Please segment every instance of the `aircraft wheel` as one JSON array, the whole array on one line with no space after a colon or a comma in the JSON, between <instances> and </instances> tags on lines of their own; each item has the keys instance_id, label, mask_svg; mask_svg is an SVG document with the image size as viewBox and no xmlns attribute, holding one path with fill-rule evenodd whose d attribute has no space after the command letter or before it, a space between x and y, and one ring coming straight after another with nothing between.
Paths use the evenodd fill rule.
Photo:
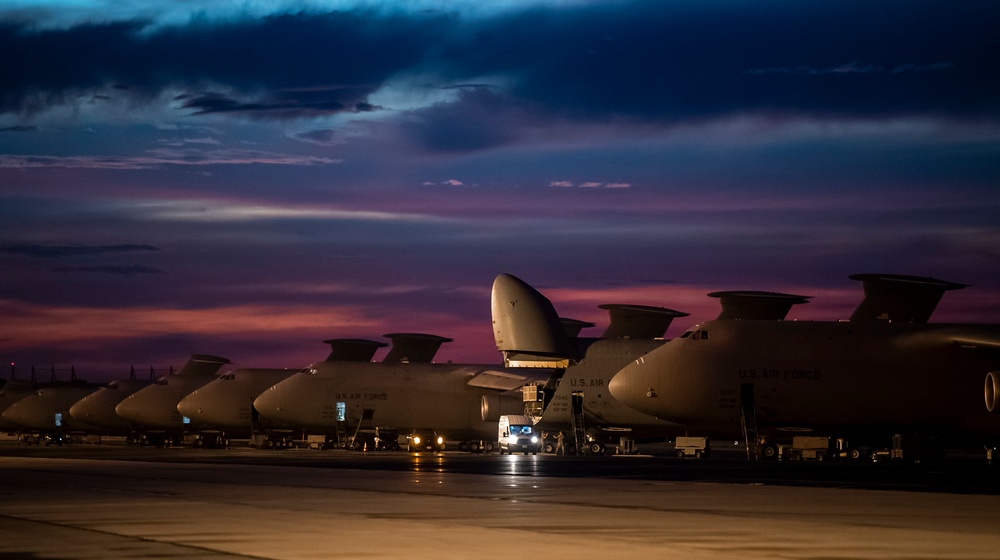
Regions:
<instances>
[{"instance_id":1,"label":"aircraft wheel","mask_svg":"<svg viewBox=\"0 0 1000 560\"><path fill-rule=\"evenodd\" d=\"M847 455L850 460L855 461L860 460L863 454L860 450L855 448L848 449Z\"/></svg>"},{"instance_id":2,"label":"aircraft wheel","mask_svg":"<svg viewBox=\"0 0 1000 560\"><path fill-rule=\"evenodd\" d=\"M553 443L546 442L543 447L543 452L547 454L551 454L555 452L555 447Z\"/></svg>"},{"instance_id":3,"label":"aircraft wheel","mask_svg":"<svg viewBox=\"0 0 1000 560\"><path fill-rule=\"evenodd\" d=\"M487 442L484 447L484 452L488 453L492 452L495 448L494 444L490 442Z\"/></svg>"},{"instance_id":4,"label":"aircraft wheel","mask_svg":"<svg viewBox=\"0 0 1000 560\"><path fill-rule=\"evenodd\" d=\"M761 450L761 454L764 459L773 460L778 459L778 449L776 445L772 444L765 444Z\"/></svg>"},{"instance_id":5,"label":"aircraft wheel","mask_svg":"<svg viewBox=\"0 0 1000 560\"><path fill-rule=\"evenodd\" d=\"M468 448L469 452L473 453L477 453L480 451L480 447L479 442L475 441L472 441L468 443Z\"/></svg>"},{"instance_id":6,"label":"aircraft wheel","mask_svg":"<svg viewBox=\"0 0 1000 560\"><path fill-rule=\"evenodd\" d=\"M598 442L593 442L589 444L589 451L594 455L601 455L605 452L605 447L602 443Z\"/></svg>"}]
</instances>

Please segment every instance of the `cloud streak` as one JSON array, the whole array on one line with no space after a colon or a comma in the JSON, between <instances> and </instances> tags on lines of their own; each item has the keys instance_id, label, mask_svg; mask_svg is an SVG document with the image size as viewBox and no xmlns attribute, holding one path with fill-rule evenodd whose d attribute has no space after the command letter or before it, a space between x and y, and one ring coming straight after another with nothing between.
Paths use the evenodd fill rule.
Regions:
<instances>
[{"instance_id":1,"label":"cloud streak","mask_svg":"<svg viewBox=\"0 0 1000 560\"><path fill-rule=\"evenodd\" d=\"M315 165L331 165L341 162L337 159L326 157L275 153L256 150L233 149L208 150L163 148L146 151L145 155L127 156L49 156L0 154L0 168L24 169L39 168L93 169L116 170L134 170L151 169L168 166L253 165L251 164L306 166Z\"/></svg>"}]
</instances>

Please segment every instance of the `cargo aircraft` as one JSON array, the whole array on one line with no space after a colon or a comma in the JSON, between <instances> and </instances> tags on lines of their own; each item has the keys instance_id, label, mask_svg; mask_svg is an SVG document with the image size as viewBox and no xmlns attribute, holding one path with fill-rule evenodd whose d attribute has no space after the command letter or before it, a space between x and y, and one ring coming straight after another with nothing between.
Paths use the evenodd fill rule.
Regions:
<instances>
[{"instance_id":1,"label":"cargo aircraft","mask_svg":"<svg viewBox=\"0 0 1000 560\"><path fill-rule=\"evenodd\" d=\"M932 444L967 438L992 446L1000 435L1000 325L932 324L927 322L944 292L966 286L925 277L865 273L850 278L862 281L865 297L848 322L808 321L712 320L694 326L681 337L633 361L612 378L608 389L615 398L641 412L706 434L744 438L751 456L775 457L779 452L778 438L792 434L827 434L844 445L839 450L853 459L885 452L891 439L890 457L904 456L907 437L916 453Z\"/></svg>"},{"instance_id":2,"label":"cargo aircraft","mask_svg":"<svg viewBox=\"0 0 1000 560\"><path fill-rule=\"evenodd\" d=\"M522 280L510 274L500 274L493 283L491 303L495 341L508 367L540 367L553 369L556 373L544 382L529 385L525 393L526 413L536 421L536 431L548 431L545 449L551 451L557 431L567 432L570 447L596 454L605 452L607 444L617 442L620 450L631 450L635 439L667 439L685 431L682 425L646 414L624 404L609 393L607 384L621 368L667 343L663 337L673 320L689 314L661 307L625 304L606 304L598 306L609 311L610 323L599 338L578 337L581 328L595 326L590 323L559 318L551 302L544 296ZM749 319L774 320L784 318L792 305L807 302L806 297L770 292L731 291L709 294L721 300L723 308L719 320Z\"/></svg>"},{"instance_id":3,"label":"cargo aircraft","mask_svg":"<svg viewBox=\"0 0 1000 560\"><path fill-rule=\"evenodd\" d=\"M451 442L457 442L460 449L475 451L494 449L498 418L504 414L520 414L523 410L521 387L527 382L548 377L549 371L522 372L507 369L495 364L471 364L431 363L429 358L435 354L425 342L408 351L394 349L382 362L325 361L316 363L268 389L255 399L254 408L266 419L297 428L310 435L325 435L338 444L361 448L373 441L376 428L388 428L398 436L416 429L431 429ZM450 339L428 335L437 346Z\"/></svg>"},{"instance_id":4,"label":"cargo aircraft","mask_svg":"<svg viewBox=\"0 0 1000 560\"><path fill-rule=\"evenodd\" d=\"M72 405L69 410L69 414L76 420L96 427L102 435L121 436L130 436L132 431L132 424L117 414L114 410L120 402L134 393L152 384L155 379L155 371L151 367L149 377L145 379L137 378L134 366L128 378L113 381L84 397Z\"/></svg>"},{"instance_id":5,"label":"cargo aircraft","mask_svg":"<svg viewBox=\"0 0 1000 560\"><path fill-rule=\"evenodd\" d=\"M124 398L115 408L116 413L131 424L134 438L150 443L162 445L181 441L188 428L184 419L177 409L177 404L192 391L216 379L218 370L230 362L227 358L194 353L178 371L161 377L152 384Z\"/></svg>"},{"instance_id":6,"label":"cargo aircraft","mask_svg":"<svg viewBox=\"0 0 1000 560\"><path fill-rule=\"evenodd\" d=\"M284 448L294 445L295 438L290 425L262 417L253 405L255 398L272 386L301 371L297 369L240 368L226 372L213 381L193 391L178 403L177 408L180 413L191 420L192 428L207 433L221 433L226 440L233 438L249 438L252 445L268 448ZM440 345L449 339L432 335L412 333L394 333L386 335L393 343L383 362L402 362L413 357L414 361L430 362ZM331 351L325 362L370 362L377 350L388 345L382 342L353 338L343 338L323 341L331 346Z\"/></svg>"},{"instance_id":7,"label":"cargo aircraft","mask_svg":"<svg viewBox=\"0 0 1000 560\"><path fill-rule=\"evenodd\" d=\"M74 437L81 437L84 433L97 431L95 427L74 418L69 414L69 409L75 402L97 390L99 386L76 377L75 369L71 369L69 381L58 381L53 367L51 382L36 386L31 393L21 398L4 410L2 416L5 422L13 424L22 436L21 440L29 443L72 442Z\"/></svg>"}]
</instances>

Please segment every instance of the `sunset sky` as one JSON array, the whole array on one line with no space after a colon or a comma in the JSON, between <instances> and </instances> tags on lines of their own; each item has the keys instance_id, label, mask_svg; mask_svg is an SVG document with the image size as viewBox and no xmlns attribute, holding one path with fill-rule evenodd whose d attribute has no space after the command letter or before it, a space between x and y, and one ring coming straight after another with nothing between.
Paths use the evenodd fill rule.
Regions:
<instances>
[{"instance_id":1,"label":"sunset sky","mask_svg":"<svg viewBox=\"0 0 1000 560\"><path fill-rule=\"evenodd\" d=\"M0 7L0 357L18 369L74 366L82 378L108 381L136 368L179 366L191 353L216 354L245 367L300 367L326 356L323 339L421 331L454 338L439 351L439 361L499 362L490 327L489 287L497 273L516 274L550 297L561 314L606 325L602 303L659 305L691 313L672 327L670 335L718 314L718 301L704 295L722 289L776 290L815 297L789 318L844 320L861 298L861 284L846 278L855 273L915 274L971 285L946 295L932 320L1000 323L1000 2L585 1L232 2L203 0L142 2L7 0Z\"/></svg>"}]
</instances>

